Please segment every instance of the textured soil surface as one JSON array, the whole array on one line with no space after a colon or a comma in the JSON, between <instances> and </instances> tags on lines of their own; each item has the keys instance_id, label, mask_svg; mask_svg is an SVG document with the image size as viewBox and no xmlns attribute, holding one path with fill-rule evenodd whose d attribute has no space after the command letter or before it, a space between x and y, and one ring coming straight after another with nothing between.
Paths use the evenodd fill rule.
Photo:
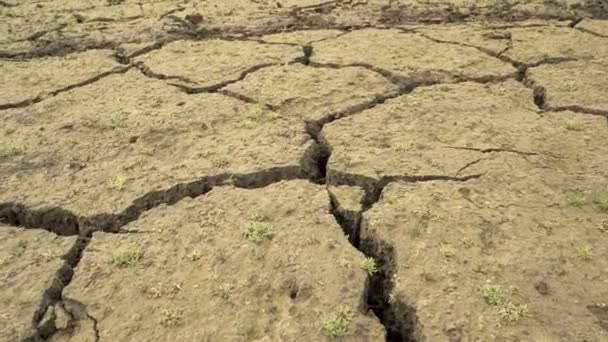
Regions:
<instances>
[{"instance_id":1,"label":"textured soil surface","mask_svg":"<svg viewBox=\"0 0 608 342\"><path fill-rule=\"evenodd\" d=\"M529 1L315 0L46 0L38 1L0 0L0 342L229 341L471 341L608 341L608 3L596 0Z\"/></svg>"}]
</instances>

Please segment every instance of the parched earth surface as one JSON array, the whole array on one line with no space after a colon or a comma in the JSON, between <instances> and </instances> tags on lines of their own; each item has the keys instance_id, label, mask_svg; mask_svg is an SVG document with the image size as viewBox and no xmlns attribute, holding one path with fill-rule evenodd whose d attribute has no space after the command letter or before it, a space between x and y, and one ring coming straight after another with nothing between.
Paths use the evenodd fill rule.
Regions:
<instances>
[{"instance_id":1,"label":"parched earth surface","mask_svg":"<svg viewBox=\"0 0 608 342\"><path fill-rule=\"evenodd\" d=\"M297 0L36 0L0 0L0 342L207 341L573 341L608 342L608 3L600 0L547 1Z\"/></svg>"}]
</instances>

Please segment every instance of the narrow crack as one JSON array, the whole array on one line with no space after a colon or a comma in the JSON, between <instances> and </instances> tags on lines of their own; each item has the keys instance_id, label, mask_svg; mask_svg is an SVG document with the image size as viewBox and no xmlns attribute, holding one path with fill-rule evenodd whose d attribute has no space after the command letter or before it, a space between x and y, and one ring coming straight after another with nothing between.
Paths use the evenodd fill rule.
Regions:
<instances>
[{"instance_id":1,"label":"narrow crack","mask_svg":"<svg viewBox=\"0 0 608 342\"><path fill-rule=\"evenodd\" d=\"M533 152L520 151L515 149L503 148L487 148L483 149L470 147L454 146L446 146L446 148L455 149L468 150L477 151L482 153L503 152L515 153L518 154L530 156L531 155L537 155L537 153Z\"/></svg>"},{"instance_id":2,"label":"narrow crack","mask_svg":"<svg viewBox=\"0 0 608 342\"><path fill-rule=\"evenodd\" d=\"M75 88L82 87L88 85L111 75L125 73L132 67L130 66L118 66L109 71L103 72L90 78L83 81L68 85L59 89L51 91L47 93L28 99L15 103L0 104L0 110L4 110L9 109L26 107L36 103L40 102L49 97L55 96L61 93L69 91Z\"/></svg>"},{"instance_id":3,"label":"narrow crack","mask_svg":"<svg viewBox=\"0 0 608 342\"><path fill-rule=\"evenodd\" d=\"M227 173L205 177L186 183L179 183L168 189L150 192L134 200L131 205L119 213L115 214L104 213L91 216L79 216L68 210L56 207L37 209L30 208L25 205L14 202L0 203L0 222L10 225L31 228L42 228L60 235L68 236L86 233L90 229L98 231L115 232L119 231L122 226L137 219L144 212L162 204L173 204L186 197L196 197L206 194L215 186L231 184L236 187L250 189L261 188L280 181L298 179L316 180L318 176L318 170L314 169L318 156L317 147L313 145L303 158L301 166L276 167L246 174Z\"/></svg>"},{"instance_id":4,"label":"narrow crack","mask_svg":"<svg viewBox=\"0 0 608 342\"><path fill-rule=\"evenodd\" d=\"M340 209L337 199L328 189L331 206L331 212L342 229L352 246L361 252L366 256L375 259L379 271L369 277L365 297L365 311L370 310L374 313L386 330L385 341L390 342L411 342L416 341L420 327L415 308L392 295L395 287L396 259L394 255L394 246L390 243L371 233L362 234L363 214L370 209L377 203L383 190L390 182L399 181L406 181L411 182L436 180L463 181L480 177L482 175L472 175L465 177L429 176L411 177L406 176L392 177L387 177L375 182L372 191L366 191L366 195L362 203L363 209L357 212L346 213ZM362 184L355 182L351 185L361 186Z\"/></svg>"},{"instance_id":5,"label":"narrow crack","mask_svg":"<svg viewBox=\"0 0 608 342\"><path fill-rule=\"evenodd\" d=\"M192 85L188 85L168 82L170 83L167 83L179 89L188 94L211 93L218 92L227 86L236 83L245 79L248 75L265 68L284 65L299 64L307 64L309 55L311 50L305 46L303 49L303 56L287 62L271 63L263 63L252 66L240 72L237 77L206 86L196 86L197 82L182 76L166 75L154 72L141 61L130 63L134 66L144 75L148 77L163 80L178 80ZM225 92L234 98L236 94L232 92Z\"/></svg>"},{"instance_id":6,"label":"narrow crack","mask_svg":"<svg viewBox=\"0 0 608 342\"><path fill-rule=\"evenodd\" d=\"M54 320L45 324L42 322L48 310L52 309L53 306L61 301L63 289L71 282L73 277L75 268L82 257L83 252L90 242L91 234L79 235L76 241L65 256L63 256L64 262L61 268L57 271L51 284L45 291L39 307L33 318L32 324L36 329L36 336L30 336L22 342L31 342L45 340L54 334L57 330L55 326Z\"/></svg>"}]
</instances>

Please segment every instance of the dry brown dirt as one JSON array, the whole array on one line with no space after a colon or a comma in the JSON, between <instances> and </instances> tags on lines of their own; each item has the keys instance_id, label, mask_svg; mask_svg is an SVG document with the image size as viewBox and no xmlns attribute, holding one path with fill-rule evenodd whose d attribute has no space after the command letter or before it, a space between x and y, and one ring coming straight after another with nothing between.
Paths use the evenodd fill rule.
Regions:
<instances>
[{"instance_id":1,"label":"dry brown dirt","mask_svg":"<svg viewBox=\"0 0 608 342\"><path fill-rule=\"evenodd\" d=\"M0 342L242 341L593 342L608 341L608 6L603 0L512 1L330 0L0 0Z\"/></svg>"}]
</instances>

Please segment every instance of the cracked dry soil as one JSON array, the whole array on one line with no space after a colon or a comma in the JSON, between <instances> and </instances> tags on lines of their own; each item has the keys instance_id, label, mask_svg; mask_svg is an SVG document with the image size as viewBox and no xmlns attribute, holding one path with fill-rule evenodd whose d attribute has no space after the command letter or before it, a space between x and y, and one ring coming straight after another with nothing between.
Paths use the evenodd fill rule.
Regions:
<instances>
[{"instance_id":1,"label":"cracked dry soil","mask_svg":"<svg viewBox=\"0 0 608 342\"><path fill-rule=\"evenodd\" d=\"M553 1L285 0L165 1L153 0L0 0L0 342L205 341L608 341L608 4L595 0Z\"/></svg>"}]
</instances>

